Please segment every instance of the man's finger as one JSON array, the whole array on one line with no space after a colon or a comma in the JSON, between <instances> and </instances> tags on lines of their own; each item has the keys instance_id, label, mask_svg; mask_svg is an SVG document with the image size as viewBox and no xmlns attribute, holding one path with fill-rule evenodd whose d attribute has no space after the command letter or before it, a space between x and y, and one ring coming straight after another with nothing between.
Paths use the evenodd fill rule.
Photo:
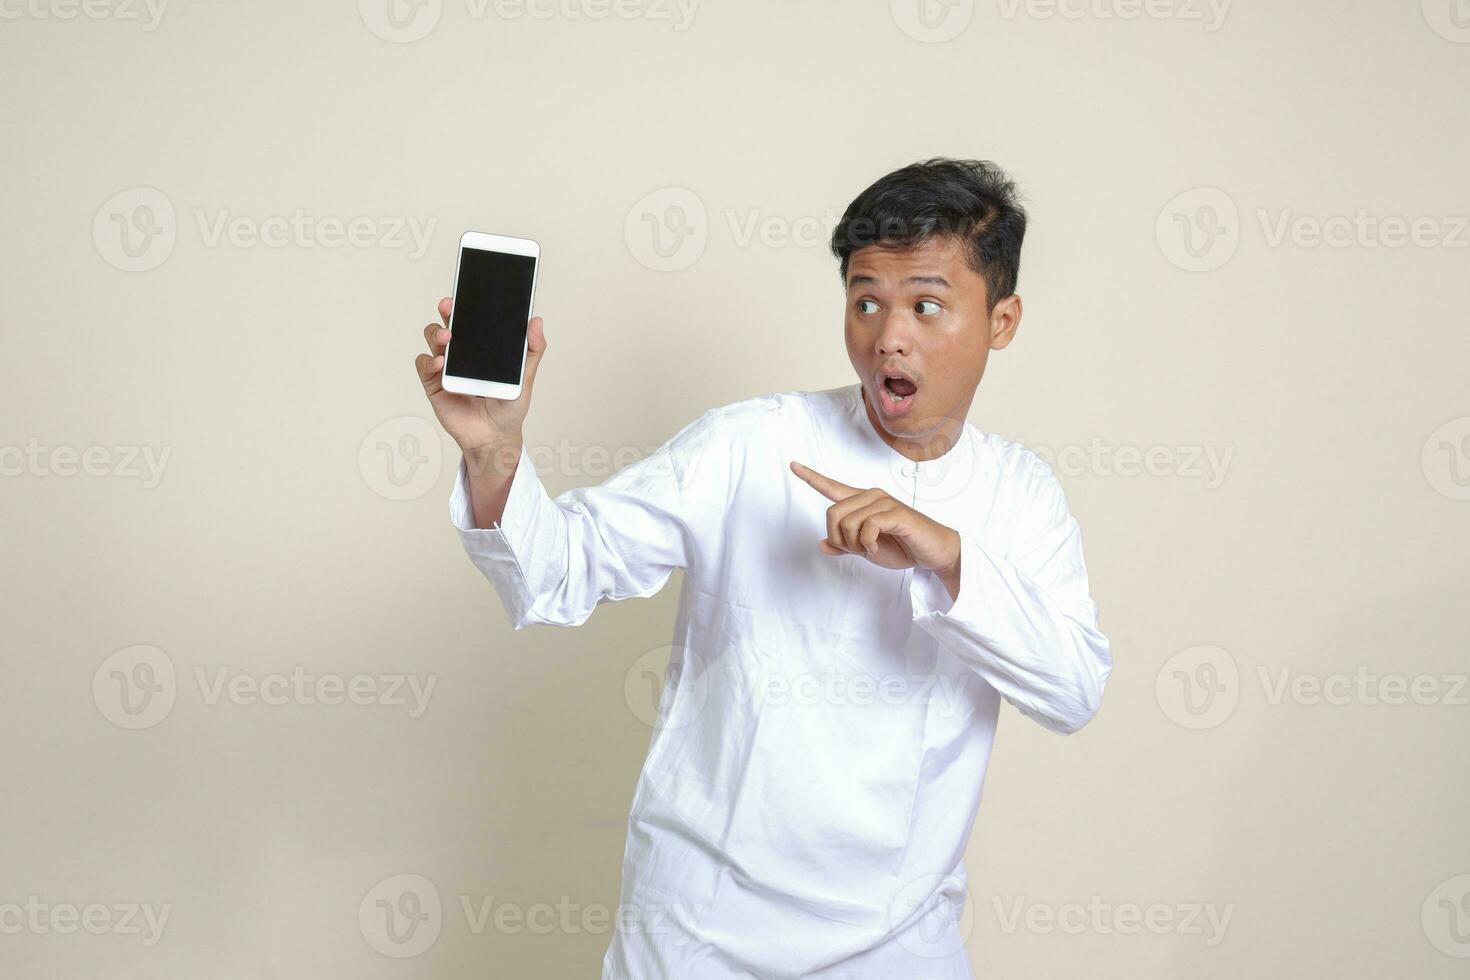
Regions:
<instances>
[{"instance_id":1,"label":"man's finger","mask_svg":"<svg viewBox=\"0 0 1470 980\"><path fill-rule=\"evenodd\" d=\"M528 320L527 348L525 362L522 397L530 398L542 358L547 348L547 343L544 332L544 322L542 317L536 316Z\"/></svg>"},{"instance_id":2,"label":"man's finger","mask_svg":"<svg viewBox=\"0 0 1470 980\"><path fill-rule=\"evenodd\" d=\"M444 327L448 328L450 324L450 318L453 304L453 300L449 296L441 299L438 305L438 310Z\"/></svg>"},{"instance_id":3,"label":"man's finger","mask_svg":"<svg viewBox=\"0 0 1470 980\"><path fill-rule=\"evenodd\" d=\"M794 473L819 492L834 502L842 501L862 491L827 477L796 461L792 461L791 468Z\"/></svg>"},{"instance_id":4,"label":"man's finger","mask_svg":"<svg viewBox=\"0 0 1470 980\"><path fill-rule=\"evenodd\" d=\"M855 550L855 537L856 525L850 523L851 514L868 511L872 506L892 499L883 491L876 488L861 490L828 508L827 516L828 540L839 547L851 552Z\"/></svg>"},{"instance_id":5,"label":"man's finger","mask_svg":"<svg viewBox=\"0 0 1470 980\"><path fill-rule=\"evenodd\" d=\"M442 389L442 379L443 355L435 356L427 354L419 354L415 360L415 366L421 382L424 386L427 394L431 395L436 394Z\"/></svg>"},{"instance_id":6,"label":"man's finger","mask_svg":"<svg viewBox=\"0 0 1470 980\"><path fill-rule=\"evenodd\" d=\"M864 501L837 514L835 520L828 522L831 529L828 536L830 540L854 553L861 553L867 550L858 538L865 520L871 515L888 509L895 502L885 494L876 497L854 498L855 501L860 499ZM831 510L836 511L840 509L834 506Z\"/></svg>"},{"instance_id":7,"label":"man's finger","mask_svg":"<svg viewBox=\"0 0 1470 980\"><path fill-rule=\"evenodd\" d=\"M844 522L844 530L850 538L856 550L865 554L876 553L880 534L895 533L902 525L902 514L897 503L890 498L885 498L848 515Z\"/></svg>"}]
</instances>

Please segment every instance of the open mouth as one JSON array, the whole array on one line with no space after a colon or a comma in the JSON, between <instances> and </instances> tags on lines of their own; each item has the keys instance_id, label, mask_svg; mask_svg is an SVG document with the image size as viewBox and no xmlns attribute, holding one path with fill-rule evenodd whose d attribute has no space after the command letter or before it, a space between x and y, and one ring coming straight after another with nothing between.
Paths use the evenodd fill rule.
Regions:
<instances>
[{"instance_id":1,"label":"open mouth","mask_svg":"<svg viewBox=\"0 0 1470 980\"><path fill-rule=\"evenodd\" d=\"M883 375L882 380L882 391L886 399L894 406L904 405L912 398L917 391L917 385L909 378L899 375Z\"/></svg>"}]
</instances>

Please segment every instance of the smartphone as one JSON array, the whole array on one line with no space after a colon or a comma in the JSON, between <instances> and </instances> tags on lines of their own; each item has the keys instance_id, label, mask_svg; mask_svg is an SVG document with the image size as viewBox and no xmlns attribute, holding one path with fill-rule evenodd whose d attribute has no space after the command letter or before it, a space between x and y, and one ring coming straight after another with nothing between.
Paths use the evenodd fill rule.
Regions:
<instances>
[{"instance_id":1,"label":"smartphone","mask_svg":"<svg viewBox=\"0 0 1470 980\"><path fill-rule=\"evenodd\" d=\"M453 305L449 324L450 334L441 381L444 390L511 401L521 396L528 334L539 263L539 244L533 240L469 231L461 238L453 291Z\"/></svg>"}]
</instances>

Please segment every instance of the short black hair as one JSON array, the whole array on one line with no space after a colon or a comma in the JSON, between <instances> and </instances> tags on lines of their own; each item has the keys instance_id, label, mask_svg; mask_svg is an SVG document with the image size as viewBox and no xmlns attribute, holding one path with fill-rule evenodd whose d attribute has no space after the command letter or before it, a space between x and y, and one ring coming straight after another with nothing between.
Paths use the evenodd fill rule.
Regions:
<instances>
[{"instance_id":1,"label":"short black hair","mask_svg":"<svg viewBox=\"0 0 1470 980\"><path fill-rule=\"evenodd\" d=\"M852 201L833 233L830 249L840 261L840 274L845 286L851 253L871 245L894 249L908 248L934 237L957 237L965 246L969 266L986 281L988 309L1015 292L1027 216L1014 181L997 165L991 161L932 158L908 165L879 179Z\"/></svg>"}]
</instances>

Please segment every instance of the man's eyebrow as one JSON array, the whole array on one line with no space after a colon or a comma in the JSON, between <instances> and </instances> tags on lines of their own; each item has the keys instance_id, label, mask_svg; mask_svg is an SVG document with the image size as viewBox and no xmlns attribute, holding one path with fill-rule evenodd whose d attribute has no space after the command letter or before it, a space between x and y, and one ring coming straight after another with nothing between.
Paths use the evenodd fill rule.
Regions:
<instances>
[{"instance_id":1,"label":"man's eyebrow","mask_svg":"<svg viewBox=\"0 0 1470 980\"><path fill-rule=\"evenodd\" d=\"M936 275L919 275L909 277L902 281L906 283L914 283L939 286L946 288L952 288L944 277ZM860 284L865 285L874 284L878 281L874 277L866 275L854 275L849 278L848 283L849 287Z\"/></svg>"}]
</instances>

